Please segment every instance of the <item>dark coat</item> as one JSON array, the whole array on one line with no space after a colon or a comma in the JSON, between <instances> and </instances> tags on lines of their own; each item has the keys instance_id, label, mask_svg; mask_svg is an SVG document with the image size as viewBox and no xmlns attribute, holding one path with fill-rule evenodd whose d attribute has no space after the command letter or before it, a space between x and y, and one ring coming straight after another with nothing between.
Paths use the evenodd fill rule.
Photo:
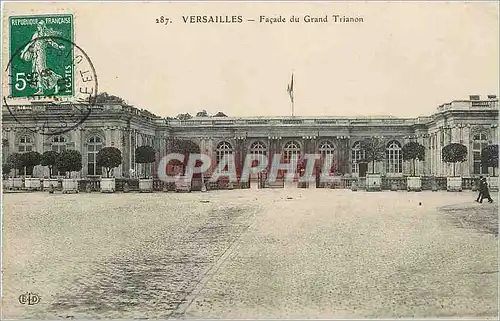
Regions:
<instances>
[{"instance_id":1,"label":"dark coat","mask_svg":"<svg viewBox=\"0 0 500 321\"><path fill-rule=\"evenodd\" d=\"M482 181L480 184L480 191L484 198L489 198L490 196L488 185L486 181Z\"/></svg>"}]
</instances>

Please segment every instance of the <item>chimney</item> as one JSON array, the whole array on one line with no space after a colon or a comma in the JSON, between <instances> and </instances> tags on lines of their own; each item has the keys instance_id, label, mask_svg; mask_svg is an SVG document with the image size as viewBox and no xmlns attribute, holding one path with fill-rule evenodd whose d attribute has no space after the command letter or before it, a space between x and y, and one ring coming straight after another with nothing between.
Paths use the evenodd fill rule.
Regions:
<instances>
[{"instance_id":1,"label":"chimney","mask_svg":"<svg viewBox=\"0 0 500 321\"><path fill-rule=\"evenodd\" d=\"M480 95L469 95L469 100L474 101L480 100Z\"/></svg>"},{"instance_id":2,"label":"chimney","mask_svg":"<svg viewBox=\"0 0 500 321\"><path fill-rule=\"evenodd\" d=\"M491 95L486 96L489 98L487 99L494 100L498 97L495 95L489 94Z\"/></svg>"}]
</instances>

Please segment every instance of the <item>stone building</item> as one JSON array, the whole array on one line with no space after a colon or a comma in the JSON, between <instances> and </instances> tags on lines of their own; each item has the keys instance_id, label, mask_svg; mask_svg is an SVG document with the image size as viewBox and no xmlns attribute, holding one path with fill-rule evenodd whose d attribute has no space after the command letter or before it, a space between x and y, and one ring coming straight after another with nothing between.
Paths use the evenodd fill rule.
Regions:
<instances>
[{"instance_id":1,"label":"stone building","mask_svg":"<svg viewBox=\"0 0 500 321\"><path fill-rule=\"evenodd\" d=\"M280 152L285 159L295 155L302 156L306 153L333 154L337 174L357 177L359 170L358 160L363 159L363 152L360 148L360 141L368 137L379 137L386 145L386 160L376 163L376 171L387 176L405 176L411 173L410 163L402 160L402 146L411 141L416 141L425 146L426 154L425 159L418 162L416 170L419 175L446 176L452 174L452 166L441 161L441 149L451 142L463 143L468 148L468 161L459 165L457 173L467 178L486 173L480 164L480 152L486 145L498 143L498 98L493 94L484 99L472 94L468 100L456 100L438 107L436 113L430 116L413 118L377 117L201 117L184 120L158 117L145 110L119 104L93 105L87 118L73 129L59 135L47 135L48 129L52 125L61 127L61 122L69 123L68 119L72 119L71 110L45 102L32 102L28 105L4 106L2 113L3 160L12 152L37 151L41 153L48 150L61 151L65 149L75 149L81 152L83 159L83 168L78 175L82 177L95 177L101 175L102 171L95 162L97 152L103 147L112 146L119 148L123 156L123 164L114 170L114 177L129 177L133 172L138 173L145 171L150 175L155 175L157 164L141 165L135 163L134 151L137 146L150 145L157 149L157 160L169 153L173 140L190 140L198 146L201 152L209 155L215 164L223 155L233 153L237 164L241 164L247 153L261 153L269 156ZM38 165L33 176L48 176L48 169Z\"/></svg>"}]
</instances>

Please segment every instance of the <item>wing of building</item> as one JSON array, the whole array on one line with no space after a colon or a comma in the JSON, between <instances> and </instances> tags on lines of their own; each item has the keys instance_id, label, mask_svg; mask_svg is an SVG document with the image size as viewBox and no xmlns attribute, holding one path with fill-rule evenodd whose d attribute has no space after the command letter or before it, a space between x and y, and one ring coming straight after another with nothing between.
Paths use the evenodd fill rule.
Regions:
<instances>
[{"instance_id":1,"label":"wing of building","mask_svg":"<svg viewBox=\"0 0 500 321\"><path fill-rule=\"evenodd\" d=\"M402 148L407 142L415 141L425 146L425 159L418 161L416 171L419 175L447 176L452 173L451 165L442 162L442 147L453 142L460 143L466 146L468 151L467 161L459 165L460 174L464 177L485 174L488 169L481 166L481 150L488 145L498 144L498 99L494 94L482 99L478 96L470 96L468 100L457 100L441 105L433 115L415 118L374 117L203 117L184 120L158 117L147 111L120 104L95 105L81 123L75 120L74 112L49 103L32 102L28 105L2 106L2 146L3 160L15 152L37 151L41 153L50 150L60 152L66 149L75 149L81 152L84 166L78 175L83 178L102 175L102 169L96 165L96 156L101 147L114 146L122 151L123 163L114 170L114 177L127 177L135 171L145 170L154 177L157 164L143 165L136 164L134 151L138 146L149 145L157 149L157 161L171 151L174 141L189 140L195 143L201 152L209 155L216 162L225 154L235 154L237 163L241 163L247 153L298 155L313 153L333 155L337 173L346 176L358 176L359 162L364 156L359 143L367 137L380 137L386 149L386 159L376 163L376 172L386 176L406 176L412 172L410 162L403 162ZM72 129L56 135L50 133L51 124L61 127L61 122L78 124ZM47 168L38 165L32 175L43 177L48 175Z\"/></svg>"}]
</instances>

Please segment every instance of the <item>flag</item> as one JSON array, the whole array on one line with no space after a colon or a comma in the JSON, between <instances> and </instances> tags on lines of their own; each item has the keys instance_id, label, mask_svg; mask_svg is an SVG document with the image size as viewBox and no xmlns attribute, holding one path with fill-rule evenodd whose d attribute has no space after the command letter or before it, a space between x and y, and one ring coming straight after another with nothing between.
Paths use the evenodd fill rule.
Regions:
<instances>
[{"instance_id":1,"label":"flag","mask_svg":"<svg viewBox=\"0 0 500 321\"><path fill-rule=\"evenodd\" d=\"M292 103L294 102L293 89L293 72L292 75L291 82L288 86L287 91L288 92Z\"/></svg>"}]
</instances>

